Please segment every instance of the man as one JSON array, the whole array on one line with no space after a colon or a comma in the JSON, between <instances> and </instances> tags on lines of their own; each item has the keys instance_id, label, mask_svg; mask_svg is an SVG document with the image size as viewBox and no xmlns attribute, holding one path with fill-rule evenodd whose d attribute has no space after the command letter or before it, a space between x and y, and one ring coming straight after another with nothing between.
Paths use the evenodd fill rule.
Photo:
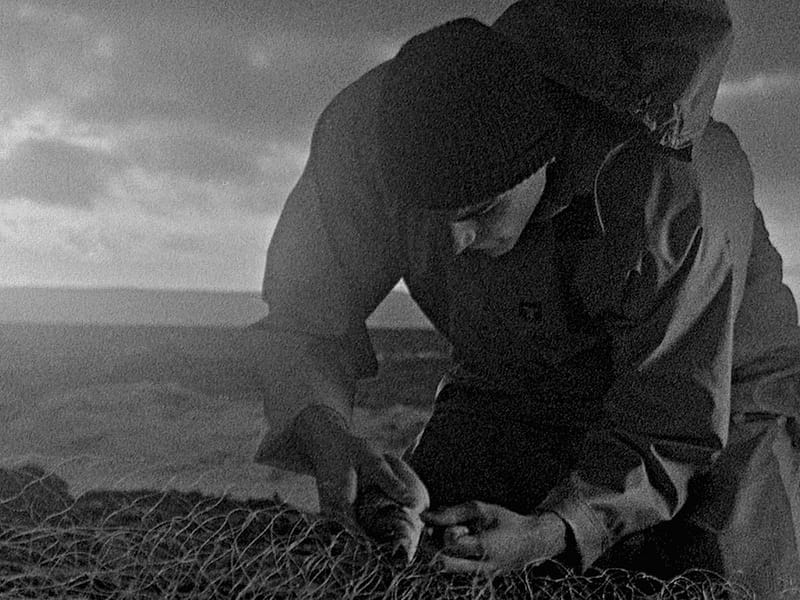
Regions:
<instances>
[{"instance_id":1,"label":"man","mask_svg":"<svg viewBox=\"0 0 800 600\"><path fill-rule=\"evenodd\" d=\"M424 313L452 343L455 368L440 385L434 415L408 461L429 490L433 509L422 515L429 524L446 529L443 565L450 570L495 571L556 559L581 570L593 565L640 568L666 578L692 566L717 570L766 594L788 587L798 575L797 415L800 339L794 300L781 282L780 258L770 244L752 194L750 166L729 129L708 119L729 39L730 22L719 4L676 1L635 3L523 2L513 5L491 29L467 18L446 24L409 40L395 58L369 72L334 98L317 123L307 167L287 202L269 250L264 288L274 349L263 359L269 391L265 405L269 426L256 460L316 475L322 510L351 516L357 490L376 486L400 504L414 504L405 467L378 454L348 429L355 380L375 374L376 363L363 321L402 277Z\"/></svg>"}]
</instances>

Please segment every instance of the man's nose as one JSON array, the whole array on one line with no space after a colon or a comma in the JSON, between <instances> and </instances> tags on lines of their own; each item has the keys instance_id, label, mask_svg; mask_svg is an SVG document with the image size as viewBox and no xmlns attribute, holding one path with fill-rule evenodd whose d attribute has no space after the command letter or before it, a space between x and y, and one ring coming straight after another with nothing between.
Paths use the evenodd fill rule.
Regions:
<instances>
[{"instance_id":1,"label":"man's nose","mask_svg":"<svg viewBox=\"0 0 800 600\"><path fill-rule=\"evenodd\" d=\"M470 220L465 221L459 221L451 223L451 231L454 251L456 255L460 254L472 245L475 241L477 237L477 230L475 223Z\"/></svg>"}]
</instances>

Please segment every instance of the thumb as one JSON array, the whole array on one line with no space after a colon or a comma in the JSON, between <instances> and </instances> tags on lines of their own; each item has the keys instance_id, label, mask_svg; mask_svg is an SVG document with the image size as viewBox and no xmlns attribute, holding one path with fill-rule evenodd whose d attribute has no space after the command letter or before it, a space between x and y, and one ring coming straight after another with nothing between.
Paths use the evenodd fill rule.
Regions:
<instances>
[{"instance_id":1,"label":"thumb","mask_svg":"<svg viewBox=\"0 0 800 600\"><path fill-rule=\"evenodd\" d=\"M369 484L379 487L386 497L399 504L409 506L415 503L415 499L409 487L394 471L389 461L390 454L386 454L376 457L368 474L364 474ZM367 484L366 480L362 483Z\"/></svg>"},{"instance_id":2,"label":"thumb","mask_svg":"<svg viewBox=\"0 0 800 600\"><path fill-rule=\"evenodd\" d=\"M410 465L401 458L387 452L384 457L396 477L404 484L406 495L406 501L399 501L418 513L428 508L430 504L430 499L429 494L424 484L420 478Z\"/></svg>"}]
</instances>

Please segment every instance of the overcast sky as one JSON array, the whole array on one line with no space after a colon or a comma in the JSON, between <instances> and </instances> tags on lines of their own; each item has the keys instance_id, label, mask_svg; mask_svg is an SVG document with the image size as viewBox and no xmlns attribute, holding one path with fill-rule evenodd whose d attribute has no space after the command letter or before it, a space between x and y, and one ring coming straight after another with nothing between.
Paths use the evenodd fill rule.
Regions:
<instances>
[{"instance_id":1,"label":"overcast sky","mask_svg":"<svg viewBox=\"0 0 800 600\"><path fill-rule=\"evenodd\" d=\"M322 108L341 88L392 54L409 36L454 17L472 15L490 24L512 2L495 0L400 2L396 0L169 0L59 0L26 2L0 0L0 285L115 286L257 290L260 284L266 248L283 201L302 170L313 125ZM797 0L736 0L730 3L737 31L736 44L715 106L715 115L735 127L753 163L757 182L757 202L762 207L796 293L800 290L800 45L797 41L800 19Z\"/></svg>"}]
</instances>

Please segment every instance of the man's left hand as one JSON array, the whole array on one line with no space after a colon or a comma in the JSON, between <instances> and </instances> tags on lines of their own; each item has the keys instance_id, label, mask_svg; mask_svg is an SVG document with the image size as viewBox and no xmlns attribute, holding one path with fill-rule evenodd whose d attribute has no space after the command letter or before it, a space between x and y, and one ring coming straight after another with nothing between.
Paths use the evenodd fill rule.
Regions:
<instances>
[{"instance_id":1,"label":"man's left hand","mask_svg":"<svg viewBox=\"0 0 800 600\"><path fill-rule=\"evenodd\" d=\"M445 571L493 574L504 571L520 569L527 565L540 563L556 556L565 550L567 531L565 523L554 513L547 512L529 516L525 516L496 505L474 501L434 511L430 510L422 513L422 519L428 526L445 527L444 547L437 557Z\"/></svg>"}]
</instances>

